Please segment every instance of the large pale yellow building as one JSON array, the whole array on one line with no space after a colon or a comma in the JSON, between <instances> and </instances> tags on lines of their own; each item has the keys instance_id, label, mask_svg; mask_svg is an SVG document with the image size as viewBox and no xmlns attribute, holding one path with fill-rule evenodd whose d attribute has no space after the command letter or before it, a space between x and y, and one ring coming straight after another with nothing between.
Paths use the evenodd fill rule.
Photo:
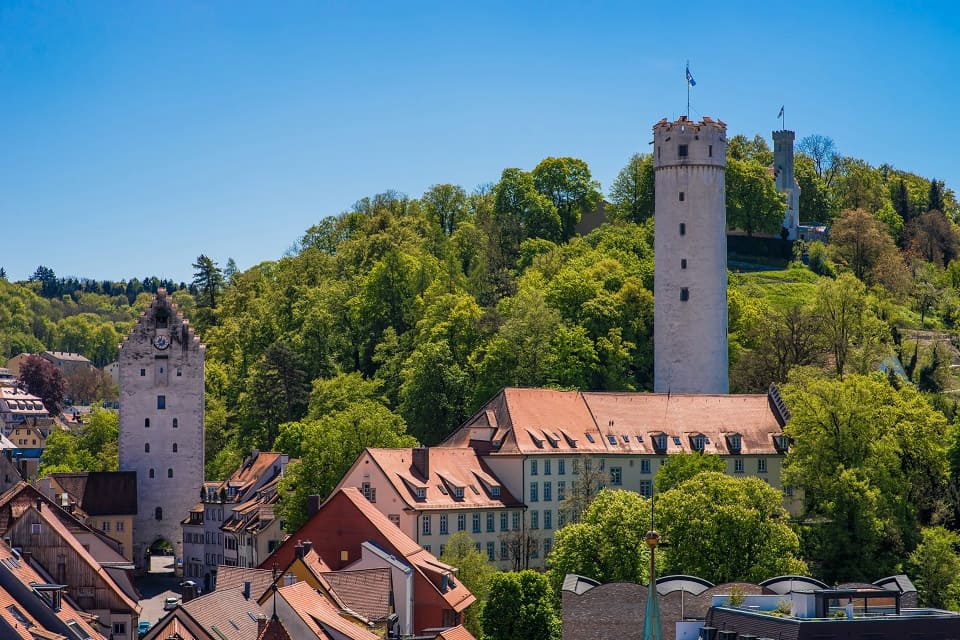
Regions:
<instances>
[{"instance_id":1,"label":"large pale yellow building","mask_svg":"<svg viewBox=\"0 0 960 640\"><path fill-rule=\"evenodd\" d=\"M726 463L727 473L736 477L756 477L785 492L785 505L793 514L799 511L800 499L780 481L781 467L790 443L782 428L789 416L773 386L769 394L725 395L588 392L511 388L502 390L439 446L428 449L365 449L337 487L356 487L408 536L440 556L450 536L463 531L502 568L542 567L552 547L554 532L566 523L563 503L579 479L588 473L606 488L631 490L650 497L658 470L672 454L696 452L719 455Z\"/></svg>"}]
</instances>

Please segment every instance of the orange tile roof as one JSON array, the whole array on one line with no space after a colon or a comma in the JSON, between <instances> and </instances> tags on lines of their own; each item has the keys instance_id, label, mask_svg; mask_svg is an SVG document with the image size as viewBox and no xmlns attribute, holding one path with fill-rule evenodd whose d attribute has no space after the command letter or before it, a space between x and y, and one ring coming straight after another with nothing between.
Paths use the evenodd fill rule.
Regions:
<instances>
[{"instance_id":1,"label":"orange tile roof","mask_svg":"<svg viewBox=\"0 0 960 640\"><path fill-rule=\"evenodd\" d=\"M412 465L413 450L409 448L401 449L368 448L364 451L382 471L408 508L433 510L442 509L487 508L495 509L520 506L520 502L514 497L484 463L476 451L470 447L448 448L433 447L428 450L429 478L423 479ZM415 492L417 487L426 487L425 498L418 500ZM500 488L500 497L494 497L490 491L494 487ZM356 465L361 465L363 455Z\"/></svg>"},{"instance_id":2,"label":"orange tile roof","mask_svg":"<svg viewBox=\"0 0 960 640\"><path fill-rule=\"evenodd\" d=\"M324 597L305 582L299 582L281 589L277 592L301 618L304 622L318 637L325 640L334 637L326 630L330 629L345 636L351 640L379 640L378 636L343 617L337 609Z\"/></svg>"},{"instance_id":3,"label":"orange tile roof","mask_svg":"<svg viewBox=\"0 0 960 640\"><path fill-rule=\"evenodd\" d=\"M428 579L442 596L451 608L459 613L476 600L472 593L458 580L454 581L456 586L443 592L440 587L444 575L453 575L457 569L442 562L411 539L365 498L359 490L353 487L345 487L336 492L343 494L382 534L396 551L405 557L408 562Z\"/></svg>"},{"instance_id":4,"label":"orange tile roof","mask_svg":"<svg viewBox=\"0 0 960 640\"><path fill-rule=\"evenodd\" d=\"M711 453L732 453L727 437L737 434L741 436L740 454L776 454L773 437L782 431L765 394L739 395L711 395L559 391L544 389L506 388L489 401L484 407L440 445L444 448L470 446L490 455L600 453L660 454L693 451L693 436L703 434L709 441L704 450ZM654 449L651 437L658 434L668 435L665 452Z\"/></svg>"},{"instance_id":5,"label":"orange tile roof","mask_svg":"<svg viewBox=\"0 0 960 640\"><path fill-rule=\"evenodd\" d=\"M436 640L477 640L466 628L461 625L456 626L443 631L436 636Z\"/></svg>"},{"instance_id":6,"label":"orange tile roof","mask_svg":"<svg viewBox=\"0 0 960 640\"><path fill-rule=\"evenodd\" d=\"M384 622L391 613L390 601L392 586L391 569L385 568L376 568L321 573L325 583L336 597L338 604L372 622Z\"/></svg>"},{"instance_id":7,"label":"orange tile roof","mask_svg":"<svg viewBox=\"0 0 960 640\"><path fill-rule=\"evenodd\" d=\"M250 640L258 635L258 617L265 615L264 611L259 605L254 597L244 598L241 588L215 590L178 606L199 625L213 636L230 640Z\"/></svg>"}]
</instances>

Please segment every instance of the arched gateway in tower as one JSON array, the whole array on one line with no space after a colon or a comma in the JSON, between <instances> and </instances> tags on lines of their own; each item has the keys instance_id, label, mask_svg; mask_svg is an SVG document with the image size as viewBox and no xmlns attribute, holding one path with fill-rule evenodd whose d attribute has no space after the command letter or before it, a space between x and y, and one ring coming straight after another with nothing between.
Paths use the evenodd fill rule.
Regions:
<instances>
[{"instance_id":1,"label":"arched gateway in tower","mask_svg":"<svg viewBox=\"0 0 960 640\"><path fill-rule=\"evenodd\" d=\"M704 117L702 122L693 122L682 116L675 123L663 119L654 126L655 214L654 343L654 388L658 393L724 394L728 392L727 283L725 200L726 128L724 123Z\"/></svg>"},{"instance_id":2,"label":"arched gateway in tower","mask_svg":"<svg viewBox=\"0 0 960 640\"><path fill-rule=\"evenodd\" d=\"M137 475L138 508L133 530L133 556L138 572L147 571L146 550L161 539L171 543L177 558L182 558L182 535L180 523L198 501L204 476L204 346L164 289L160 289L120 347L119 360L119 467L121 471L135 471Z\"/></svg>"}]
</instances>

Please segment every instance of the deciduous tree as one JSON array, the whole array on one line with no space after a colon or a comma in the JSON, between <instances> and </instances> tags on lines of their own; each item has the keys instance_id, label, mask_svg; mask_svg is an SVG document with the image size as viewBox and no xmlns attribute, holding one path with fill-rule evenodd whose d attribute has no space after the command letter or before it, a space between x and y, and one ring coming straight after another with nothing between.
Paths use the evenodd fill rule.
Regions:
<instances>
[{"instance_id":1,"label":"deciduous tree","mask_svg":"<svg viewBox=\"0 0 960 640\"><path fill-rule=\"evenodd\" d=\"M476 597L476 602L468 607L464 613L464 626L477 638L482 638L482 618L489 591L491 579L497 572L485 553L477 550L473 539L465 532L460 532L453 535L447 540L444 551L439 559L443 562L457 568L457 578Z\"/></svg>"},{"instance_id":2,"label":"deciduous tree","mask_svg":"<svg viewBox=\"0 0 960 640\"><path fill-rule=\"evenodd\" d=\"M636 223L640 223L652 217L654 212L654 187L655 183L653 165L653 159L651 154L635 154L630 159L628 163L619 173L611 186L609 197L611 201L610 215L613 219Z\"/></svg>"},{"instance_id":3,"label":"deciduous tree","mask_svg":"<svg viewBox=\"0 0 960 640\"><path fill-rule=\"evenodd\" d=\"M482 617L483 634L486 640L560 640L560 621L555 609L553 592L545 575L532 570L498 573L491 577L488 598Z\"/></svg>"},{"instance_id":4,"label":"deciduous tree","mask_svg":"<svg viewBox=\"0 0 960 640\"><path fill-rule=\"evenodd\" d=\"M754 160L737 160L730 157L727 162L726 175L726 196L727 224L732 228L741 229L751 236L756 232L778 233L782 227L785 208L784 196L777 191L772 176L768 175L765 166Z\"/></svg>"},{"instance_id":5,"label":"deciduous tree","mask_svg":"<svg viewBox=\"0 0 960 640\"><path fill-rule=\"evenodd\" d=\"M31 355L20 364L19 382L26 387L28 392L40 398L50 414L56 414L60 412L65 395L66 385L63 374L55 365L38 355Z\"/></svg>"},{"instance_id":6,"label":"deciduous tree","mask_svg":"<svg viewBox=\"0 0 960 640\"><path fill-rule=\"evenodd\" d=\"M600 198L600 184L592 178L587 163L580 159L568 157L549 157L540 162L534 169L532 173L533 182L537 190L551 201L559 215L561 222L561 239L565 241L574 235L576 226L583 214L593 210Z\"/></svg>"},{"instance_id":7,"label":"deciduous tree","mask_svg":"<svg viewBox=\"0 0 960 640\"><path fill-rule=\"evenodd\" d=\"M684 482L700 473L709 471L723 473L726 469L726 463L720 456L716 455L693 452L689 453L672 454L667 458L667 462L658 469L655 480L656 494L663 493L678 486Z\"/></svg>"}]
</instances>

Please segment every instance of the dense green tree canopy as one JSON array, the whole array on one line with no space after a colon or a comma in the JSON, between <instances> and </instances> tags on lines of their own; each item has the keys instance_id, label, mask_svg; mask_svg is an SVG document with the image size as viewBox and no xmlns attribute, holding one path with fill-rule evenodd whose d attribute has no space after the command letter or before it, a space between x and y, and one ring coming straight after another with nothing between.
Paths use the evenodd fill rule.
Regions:
<instances>
[{"instance_id":1,"label":"dense green tree canopy","mask_svg":"<svg viewBox=\"0 0 960 640\"><path fill-rule=\"evenodd\" d=\"M507 572L494 574L490 579L488 599L482 615L483 634L486 640L559 640L561 631L560 620L554 608L554 596L546 576L530 569L519 572Z\"/></svg>"}]
</instances>

